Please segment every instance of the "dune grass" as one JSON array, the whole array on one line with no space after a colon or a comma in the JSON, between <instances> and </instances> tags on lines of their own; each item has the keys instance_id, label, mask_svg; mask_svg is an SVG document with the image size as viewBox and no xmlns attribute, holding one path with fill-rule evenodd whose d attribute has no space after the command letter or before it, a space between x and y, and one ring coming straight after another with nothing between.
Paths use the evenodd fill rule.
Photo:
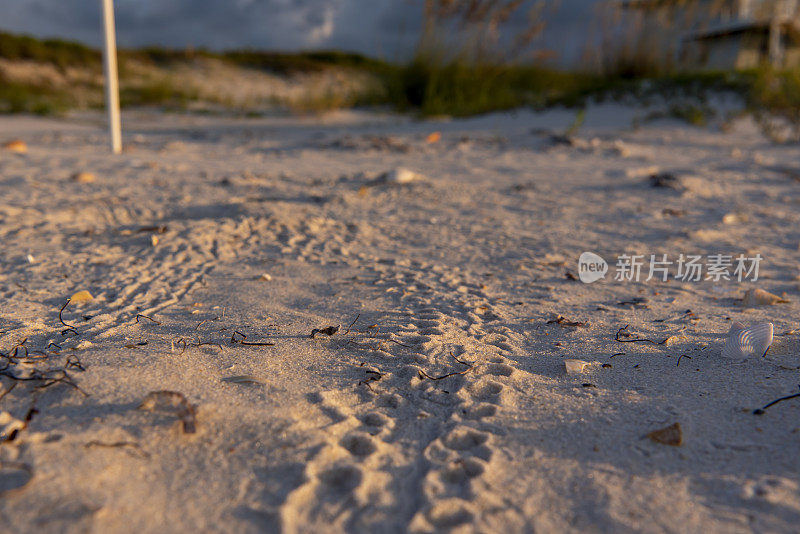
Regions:
<instances>
[{"instance_id":1,"label":"dune grass","mask_svg":"<svg viewBox=\"0 0 800 534\"><path fill-rule=\"evenodd\" d=\"M199 58L213 59L239 69L256 70L286 76L335 70L368 74L377 81L369 90L345 96L331 91L291 103L298 112L317 112L354 106L379 106L426 116L444 115L464 116L523 107L539 109L557 105L581 108L589 101L618 100L645 105L655 99L670 103L665 114L703 126L713 114L706 102L711 93L728 92L738 94L754 113L775 115L792 125L800 135L800 70L779 71L767 68L741 72L665 73L639 72L628 63L602 74L560 70L531 65L452 58L445 61L442 55L420 52L407 64L394 64L357 54L335 51L285 53L239 50L218 53L205 50L180 51L149 47L140 50L120 50L121 98L123 106L159 106L171 109L184 109L201 98L196 91L163 74L176 66L189 64ZM4 78L0 69L0 112L53 114L80 107L102 107L101 54L82 44L54 39L43 40L0 32L0 59L50 65L61 71L82 69L95 75L97 82L85 82L80 89L91 96L76 97L77 87L57 88L45 82L22 82ZM141 65L157 65L160 74L142 78Z\"/></svg>"}]
</instances>

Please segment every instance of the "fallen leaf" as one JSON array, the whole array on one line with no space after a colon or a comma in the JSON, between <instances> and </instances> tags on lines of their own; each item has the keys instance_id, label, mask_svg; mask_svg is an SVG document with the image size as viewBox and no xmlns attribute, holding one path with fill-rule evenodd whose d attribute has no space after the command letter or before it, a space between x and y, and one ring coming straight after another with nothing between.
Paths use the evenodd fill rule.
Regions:
<instances>
[{"instance_id":1,"label":"fallen leaf","mask_svg":"<svg viewBox=\"0 0 800 534\"><path fill-rule=\"evenodd\" d=\"M426 138L426 143L433 144L438 142L441 138L441 133L437 131L430 133Z\"/></svg>"}]
</instances>

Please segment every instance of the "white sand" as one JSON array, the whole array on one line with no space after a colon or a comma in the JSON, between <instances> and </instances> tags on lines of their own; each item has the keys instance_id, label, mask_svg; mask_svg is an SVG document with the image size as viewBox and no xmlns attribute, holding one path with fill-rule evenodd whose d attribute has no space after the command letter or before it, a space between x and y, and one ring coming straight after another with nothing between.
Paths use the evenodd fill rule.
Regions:
<instances>
[{"instance_id":1,"label":"white sand","mask_svg":"<svg viewBox=\"0 0 800 534\"><path fill-rule=\"evenodd\" d=\"M27 155L0 151L0 352L25 339L30 352L50 346L45 360L8 367L14 374L63 367L67 356L78 356L86 370L67 371L89 398L67 385L21 382L0 401L0 409L21 420L35 401L30 426L0 449L0 528L7 532L436 532L793 532L800 523L800 399L783 402L757 417L751 410L798 389L800 335L778 336L766 358L726 360L718 354L731 321L773 321L776 335L798 328L799 185L783 167L800 173L796 146L771 145L746 121L724 134L663 121L632 131L633 110L608 105L590 109L577 146L552 146L537 128L564 131L574 113L494 115L466 121L427 122L342 112L325 119L234 119L133 114L125 117L127 151L110 157L98 116L67 120L0 117L0 141L21 137L29 146ZM618 254L762 254L761 278L757 283L603 282L587 285L564 277L587 249L612 261ZM136 410L150 390L181 391L196 408L197 433L184 435L176 414ZM736 302L750 286L782 294L791 302L745 310ZM628 323L635 334L660 340L684 329L670 346L614 342L614 332ZM91 303L68 306L63 316L80 334L63 338L57 312L71 294L86 289L96 297ZM685 192L648 186L649 167L680 174ZM652 442L646 434L677 422L683 427L683 445L675 447ZM404 186L375 180L380 174L402 166L428 178ZM564 374L565 358L596 362L577 375ZM275 346L230 344L234 330ZM312 329L341 324L337 335L308 337ZM585 328L546 323L555 312ZM467 369L454 358L473 364L471 371L439 380L424 379ZM80 170L97 175L93 184L70 180ZM167 225L154 247L151 233L139 228ZM424 142L432 131L442 131L439 143ZM162 322L135 321L138 312ZM639 297L645 304L617 304ZM1 378L4 393L14 382Z\"/></svg>"}]
</instances>

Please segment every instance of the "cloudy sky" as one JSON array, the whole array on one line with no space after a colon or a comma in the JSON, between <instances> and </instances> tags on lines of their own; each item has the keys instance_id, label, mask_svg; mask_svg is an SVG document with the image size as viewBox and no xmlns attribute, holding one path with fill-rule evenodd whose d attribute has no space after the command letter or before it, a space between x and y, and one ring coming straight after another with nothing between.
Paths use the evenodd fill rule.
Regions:
<instances>
[{"instance_id":1,"label":"cloudy sky","mask_svg":"<svg viewBox=\"0 0 800 534\"><path fill-rule=\"evenodd\" d=\"M355 51L391 60L407 58L417 39L424 0L115 0L118 40L122 47L158 45L176 48L203 47L214 49L253 48L276 50L339 49ZM100 45L100 2L96 0L0 0L0 29L39 36L55 36L82 41L92 45ZM549 14L550 23L544 38L548 47L559 51L562 56L574 56L591 15L591 4L597 0L560 0L558 10Z\"/></svg>"}]
</instances>

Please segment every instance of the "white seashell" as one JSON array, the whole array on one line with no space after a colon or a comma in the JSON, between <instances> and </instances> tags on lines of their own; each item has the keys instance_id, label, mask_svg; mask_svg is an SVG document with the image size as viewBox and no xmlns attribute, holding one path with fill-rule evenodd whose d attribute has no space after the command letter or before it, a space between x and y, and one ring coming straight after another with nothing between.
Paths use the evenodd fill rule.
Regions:
<instances>
[{"instance_id":1,"label":"white seashell","mask_svg":"<svg viewBox=\"0 0 800 534\"><path fill-rule=\"evenodd\" d=\"M404 184L421 181L425 179L423 175L402 167L398 167L381 175L378 180L385 183Z\"/></svg>"},{"instance_id":2,"label":"white seashell","mask_svg":"<svg viewBox=\"0 0 800 534\"><path fill-rule=\"evenodd\" d=\"M777 295L773 294L761 289L749 289L745 294L743 300L743 307L753 307L763 305L772 305L778 303L788 303L788 301Z\"/></svg>"},{"instance_id":3,"label":"white seashell","mask_svg":"<svg viewBox=\"0 0 800 534\"><path fill-rule=\"evenodd\" d=\"M773 340L774 326L771 322L759 323L749 327L745 327L741 322L734 322L729 331L727 339L722 351L722 356L730 358L745 358L753 355L760 356L764 356Z\"/></svg>"},{"instance_id":4,"label":"white seashell","mask_svg":"<svg viewBox=\"0 0 800 534\"><path fill-rule=\"evenodd\" d=\"M722 220L723 224L731 224L729 225L743 223L748 221L748 217L744 214L732 213L728 213L723 216Z\"/></svg>"},{"instance_id":5,"label":"white seashell","mask_svg":"<svg viewBox=\"0 0 800 534\"><path fill-rule=\"evenodd\" d=\"M591 363L582 360L574 359L565 359L564 362L565 370L566 374L571 375L579 374L583 373L586 368L592 365Z\"/></svg>"}]
</instances>

